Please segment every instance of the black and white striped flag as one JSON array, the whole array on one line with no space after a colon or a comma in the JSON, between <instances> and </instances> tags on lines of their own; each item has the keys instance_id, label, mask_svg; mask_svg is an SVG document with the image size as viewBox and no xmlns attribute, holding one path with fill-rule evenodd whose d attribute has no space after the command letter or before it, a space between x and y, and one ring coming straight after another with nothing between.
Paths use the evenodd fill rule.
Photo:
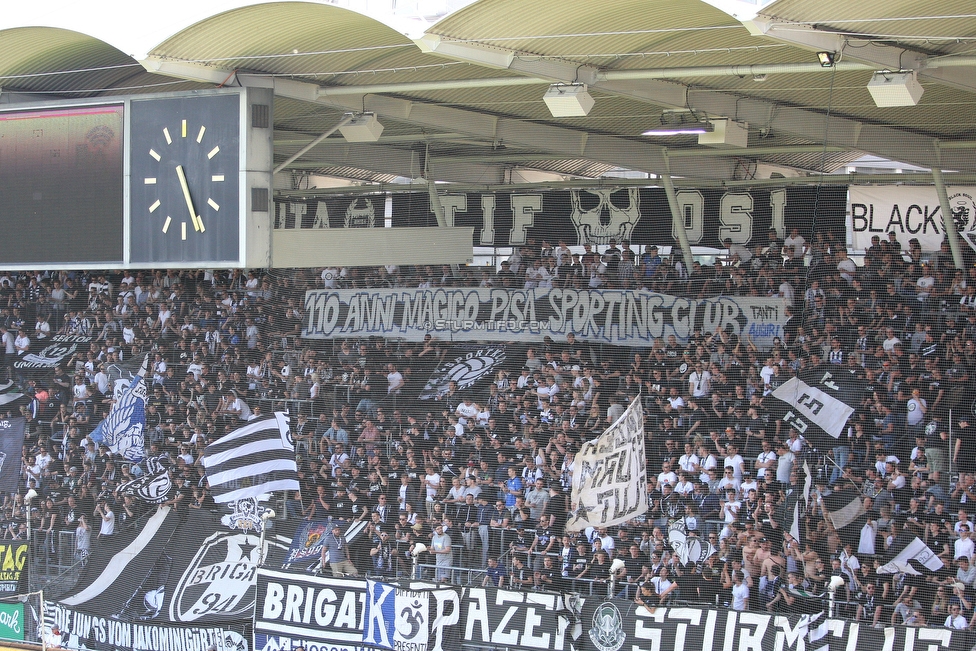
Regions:
<instances>
[{"instance_id":1,"label":"black and white striped flag","mask_svg":"<svg viewBox=\"0 0 976 651\"><path fill-rule=\"evenodd\" d=\"M287 413L276 412L272 415L256 418L243 426L208 445L202 461L215 502L221 503L230 502L279 490L298 490L299 486L294 446L290 433Z\"/></svg>"}]
</instances>

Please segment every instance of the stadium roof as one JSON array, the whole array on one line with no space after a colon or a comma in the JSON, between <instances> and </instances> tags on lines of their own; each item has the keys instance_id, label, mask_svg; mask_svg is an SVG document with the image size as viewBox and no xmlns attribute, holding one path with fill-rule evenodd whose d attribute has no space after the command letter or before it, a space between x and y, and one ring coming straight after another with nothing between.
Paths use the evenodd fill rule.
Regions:
<instances>
[{"instance_id":1,"label":"stadium roof","mask_svg":"<svg viewBox=\"0 0 976 651\"><path fill-rule=\"evenodd\" d=\"M705 183L834 172L866 154L921 167L976 174L976 12L971 2L780 0L764 5L734 0L609 0L478 0L286 2L174 1L150 5L112 0L73 2L42 0L5 9L0 20L0 103L45 99L94 97L231 85L274 86L275 164L281 163L337 124L347 112L373 111L385 127L378 143L348 143L336 132L284 169L285 186L316 174L363 183L427 177L439 181L491 185L526 179L595 178L615 170L660 174L666 172ZM697 136L644 137L646 130L674 120L710 121L727 118L748 130L747 146L699 146ZM875 73L914 72L924 91L917 105L880 108L867 89ZM542 97L551 84L584 83L596 103L586 116L553 118ZM821 67L817 52L830 53L834 66Z\"/></svg>"}]
</instances>

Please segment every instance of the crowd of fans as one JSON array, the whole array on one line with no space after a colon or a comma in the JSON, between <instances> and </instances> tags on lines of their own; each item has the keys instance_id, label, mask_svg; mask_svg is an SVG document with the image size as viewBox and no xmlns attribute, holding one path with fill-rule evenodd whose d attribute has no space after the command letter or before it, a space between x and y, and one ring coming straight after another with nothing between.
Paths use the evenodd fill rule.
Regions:
<instances>
[{"instance_id":1,"label":"crowd of fans","mask_svg":"<svg viewBox=\"0 0 976 651\"><path fill-rule=\"evenodd\" d=\"M976 590L970 515L976 499L976 444L967 431L974 395L969 386L976 359L976 269L955 270L947 248L924 261L917 243L878 238L857 265L830 234L816 234L809 243L796 231L751 249L730 242L714 264L685 263L677 250L668 258L651 246L639 254L626 242L575 253L564 243L519 249L496 270L410 267L253 271L133 271L0 274L0 330L9 378L28 394L19 410L28 420L21 491L3 498L4 537L25 536L28 487L42 493L29 516L47 551L54 551L57 530L76 532L78 554L137 519L146 507L116 491L135 471L87 436L113 404L110 366L148 354L150 382L146 434L150 455L169 455L175 483L166 503L179 508L212 508L199 458L206 444L261 412L288 407L299 461L301 490L285 499L288 519L367 521L363 534L348 542L339 527L326 539L334 572L391 576L411 573L414 555L442 581L461 580L461 568L481 568L477 582L547 590L613 590L647 608L677 600L775 612L816 608L832 576L843 576L840 613L876 624L970 626ZM685 343L670 337L625 350L566 338L511 345L508 365L482 386L418 402L420 387L450 347L431 336L418 343L379 339L301 340L304 291L317 288L449 286L530 287L562 286L639 288L692 297L723 295L779 297L789 319L769 350L732 331L697 332ZM645 406L649 512L623 525L565 534L575 450L599 434L639 395ZM769 414L768 396L791 377L824 364L853 373L863 390L845 436L830 450L811 451L798 430ZM917 535L946 563L939 572L882 574L875 571ZM92 338L54 368L36 372L14 365L58 333ZM799 541L785 529L787 494L799 486L799 461L812 461L816 483ZM859 496L867 514L839 534L826 516L825 499L835 493ZM706 550L697 558L681 558L668 541L673 527Z\"/></svg>"}]
</instances>

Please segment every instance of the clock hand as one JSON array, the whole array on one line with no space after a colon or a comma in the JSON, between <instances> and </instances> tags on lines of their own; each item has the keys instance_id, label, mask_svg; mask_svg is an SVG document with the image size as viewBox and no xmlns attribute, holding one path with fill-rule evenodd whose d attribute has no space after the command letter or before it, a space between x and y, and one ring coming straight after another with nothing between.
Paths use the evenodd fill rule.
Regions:
<instances>
[{"instance_id":1,"label":"clock hand","mask_svg":"<svg viewBox=\"0 0 976 651\"><path fill-rule=\"evenodd\" d=\"M195 231L204 231L202 219L196 212L193 205L185 175L182 165L177 165L176 170L181 186L182 190L194 227Z\"/></svg>"}]
</instances>

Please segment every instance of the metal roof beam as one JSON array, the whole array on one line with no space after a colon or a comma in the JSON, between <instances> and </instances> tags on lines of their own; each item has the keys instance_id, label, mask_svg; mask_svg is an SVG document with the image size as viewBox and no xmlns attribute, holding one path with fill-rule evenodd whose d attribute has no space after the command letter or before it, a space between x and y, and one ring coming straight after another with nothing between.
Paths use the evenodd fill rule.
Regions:
<instances>
[{"instance_id":1,"label":"metal roof beam","mask_svg":"<svg viewBox=\"0 0 976 651\"><path fill-rule=\"evenodd\" d=\"M388 118L425 127L464 133L503 144L509 143L565 155L570 158L586 158L641 171L661 173L665 168L663 147L623 138L591 134L563 127L558 127L449 107L422 103L382 95L352 96L322 96L322 87L312 83L257 74L237 73L192 63L150 58L141 62L147 69L157 73L196 81L215 83L214 79L234 79L238 84L273 89L276 95L326 105L342 111L371 111ZM733 177L734 165L731 161L718 160L704 170L700 165L675 163L674 174L707 178L728 179Z\"/></svg>"},{"instance_id":2,"label":"metal roof beam","mask_svg":"<svg viewBox=\"0 0 976 651\"><path fill-rule=\"evenodd\" d=\"M653 144L617 137L591 134L577 130L481 113L473 111L380 95L365 96L365 109L388 118L425 127L464 133L501 144L512 144L563 155L575 159L590 159L645 172L660 173L664 170L663 148ZM309 83L260 75L238 74L237 79L240 84L274 88L275 95L316 102L343 111L363 111L364 98L356 96L320 96L320 86ZM720 179L733 179L734 161L715 160L706 168L691 162L675 162L672 166L676 175Z\"/></svg>"},{"instance_id":3,"label":"metal roof beam","mask_svg":"<svg viewBox=\"0 0 976 651\"><path fill-rule=\"evenodd\" d=\"M861 62L879 70L916 70L920 77L971 92L976 91L976 75L955 65L943 65L943 57L930 59L926 54L898 46L880 42L846 33L826 30L817 26L792 22L761 14L755 18L742 23L752 35L767 37L785 43L813 51L827 51L841 54L841 59ZM970 67L974 64L972 57L965 57L961 62ZM853 41L857 41L857 47L846 47Z\"/></svg>"},{"instance_id":4,"label":"metal roof beam","mask_svg":"<svg viewBox=\"0 0 976 651\"><path fill-rule=\"evenodd\" d=\"M464 133L501 144L511 144L564 155L568 158L585 158L660 175L665 169L663 147L624 138L591 134L572 129L380 95L367 95L366 109L389 118L429 128ZM828 146L843 147L930 168L937 165L933 138L883 126L863 124L859 121L776 104L705 89L688 89L678 84L651 81L639 83L653 87L662 84L680 87L686 100L683 105L711 115L727 117L817 141L825 140ZM363 111L363 99L358 96L321 96L321 86L312 83L262 75L241 74L192 63L154 59L142 62L146 68L162 74L198 81L221 83L236 77L236 83L273 89L277 95L326 105L342 111ZM673 173L678 176L724 179L733 178L734 163L726 159L714 160L705 168L692 159L672 161ZM943 169L976 171L976 157L966 150L943 151ZM627 81L618 83L633 85L638 82ZM661 100L648 100L661 106ZM573 82L573 76L562 81Z\"/></svg>"},{"instance_id":5,"label":"metal roof beam","mask_svg":"<svg viewBox=\"0 0 976 651\"><path fill-rule=\"evenodd\" d=\"M671 108L691 108L713 116L721 116L800 136L815 141L826 141L829 146L842 147L929 167L935 165L933 139L884 126L868 126L856 120L827 115L813 110L782 106L766 100L752 99L714 90L688 87L676 82L643 79L610 81L615 75L594 67L551 58L520 58L512 50L454 41L435 35L428 34L415 42L426 51L459 60L513 70L563 83L580 82L611 93ZM976 170L976 160L969 156L956 156L950 161L944 161L946 168ZM640 169L662 174L663 164L654 170ZM862 131L867 137L860 141ZM674 174L685 175L675 169Z\"/></svg>"},{"instance_id":6,"label":"metal roof beam","mask_svg":"<svg viewBox=\"0 0 976 651\"><path fill-rule=\"evenodd\" d=\"M300 159L288 165L285 169L313 169L327 167L353 167L415 179L423 177L423 163L419 152L376 144L352 144L340 139L323 141ZM501 183L504 179L505 169L504 165L479 163L475 160L466 161L437 158L432 156L429 161L429 168L437 180L464 183Z\"/></svg>"},{"instance_id":7,"label":"metal roof beam","mask_svg":"<svg viewBox=\"0 0 976 651\"><path fill-rule=\"evenodd\" d=\"M598 68L578 64L570 61L551 58L533 58L519 57L513 52L499 48L490 48L477 44L462 43L445 39L433 34L426 34L415 42L423 51L448 58L518 72L524 75L551 82L574 83L585 83L593 88L614 94L664 106L684 107L686 100L685 89L682 85L663 81L643 80L641 84L624 83L602 79Z\"/></svg>"}]
</instances>

